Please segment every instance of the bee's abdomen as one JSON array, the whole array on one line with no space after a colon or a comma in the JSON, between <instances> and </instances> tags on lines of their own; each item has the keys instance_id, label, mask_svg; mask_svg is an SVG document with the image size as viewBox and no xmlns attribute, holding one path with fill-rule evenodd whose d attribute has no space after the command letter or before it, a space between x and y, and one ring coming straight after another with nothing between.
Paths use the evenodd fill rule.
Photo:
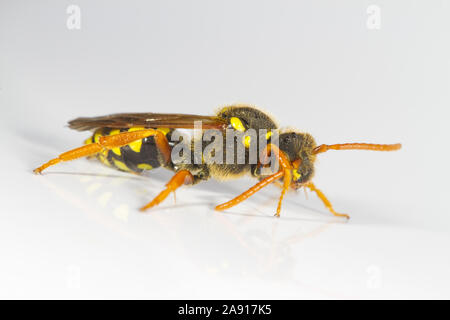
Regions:
<instances>
[{"instance_id":1,"label":"bee's abdomen","mask_svg":"<svg viewBox=\"0 0 450 320\"><path fill-rule=\"evenodd\" d=\"M125 146L102 151L96 155L97 159L106 165L117 169L123 171L140 173L144 170L149 170L160 167L163 163L161 154L157 147L153 137L148 137L143 139L133 142ZM86 144L98 142L100 137L118 134L122 132L140 130L144 128L116 129L103 128L96 131L90 138L85 141ZM159 129L166 134L171 130L165 129Z\"/></svg>"}]
</instances>

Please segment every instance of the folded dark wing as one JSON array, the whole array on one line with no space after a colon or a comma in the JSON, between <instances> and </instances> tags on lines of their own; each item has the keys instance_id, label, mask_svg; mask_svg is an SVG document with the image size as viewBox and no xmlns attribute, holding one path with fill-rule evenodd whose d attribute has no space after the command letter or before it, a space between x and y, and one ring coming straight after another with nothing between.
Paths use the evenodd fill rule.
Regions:
<instances>
[{"instance_id":1,"label":"folded dark wing","mask_svg":"<svg viewBox=\"0 0 450 320\"><path fill-rule=\"evenodd\" d=\"M222 130L226 128L227 124L224 120L216 116L206 116L187 114L175 114L153 113L123 113L104 116L94 117L82 117L69 121L69 127L78 131L93 130L100 128L130 128L134 127L155 128L161 127L170 128L178 128L193 129L195 121L202 121L202 129L218 129Z\"/></svg>"}]
</instances>

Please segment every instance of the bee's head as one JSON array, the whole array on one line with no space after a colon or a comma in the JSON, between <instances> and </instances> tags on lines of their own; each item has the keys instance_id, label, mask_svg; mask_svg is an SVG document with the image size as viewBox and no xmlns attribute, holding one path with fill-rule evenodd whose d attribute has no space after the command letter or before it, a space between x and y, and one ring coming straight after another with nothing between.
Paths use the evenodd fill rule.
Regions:
<instances>
[{"instance_id":1,"label":"bee's head","mask_svg":"<svg viewBox=\"0 0 450 320\"><path fill-rule=\"evenodd\" d=\"M279 134L279 149L285 153L289 160L293 164L292 179L293 177L292 186L294 188L298 188L303 184L311 180L314 174L314 164L316 157L313 152L316 144L313 138L310 134L291 131Z\"/></svg>"},{"instance_id":2,"label":"bee's head","mask_svg":"<svg viewBox=\"0 0 450 320\"><path fill-rule=\"evenodd\" d=\"M314 163L316 159L316 155L331 150L361 150L384 151L393 151L401 149L401 144L381 144L359 143L350 143L327 145L323 144L318 146L311 135L306 133L300 133L293 131L280 133L279 140L279 149L285 153L291 163L293 168L292 173L292 187L296 189L300 187L305 183L310 181L314 174Z\"/></svg>"}]
</instances>

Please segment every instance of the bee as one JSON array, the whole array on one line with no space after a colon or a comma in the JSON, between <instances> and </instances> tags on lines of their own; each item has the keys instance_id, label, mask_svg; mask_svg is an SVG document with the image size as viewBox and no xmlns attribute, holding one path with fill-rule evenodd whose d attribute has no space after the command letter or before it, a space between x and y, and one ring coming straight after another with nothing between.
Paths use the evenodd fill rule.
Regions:
<instances>
[{"instance_id":1,"label":"bee","mask_svg":"<svg viewBox=\"0 0 450 320\"><path fill-rule=\"evenodd\" d=\"M159 204L171 193L183 185L193 185L212 178L221 181L240 177L244 175L249 175L259 180L254 186L231 200L214 208L220 211L228 209L240 203L269 184L275 183L282 187L275 216L280 217L282 201L286 192L293 189L305 188L315 192L329 211L335 216L349 218L349 215L336 212L328 199L312 182L317 155L332 150L353 150L392 151L400 149L402 144L374 144L366 143L324 144L318 145L310 134L289 130L281 130L271 116L252 106L246 105L232 105L221 108L214 116L183 114L147 113L125 113L89 118L82 117L69 121L69 128L81 131L91 130L94 134L85 141L83 146L63 153L34 170L37 175L47 168L60 162L94 156L103 163L118 170L137 173L161 167L173 171L174 175L159 194L150 202L140 209L144 211ZM223 142L228 131L241 133L250 130L263 130L266 135L255 137L245 136L241 139L232 140L235 148L242 147L244 161L238 161L235 154L227 163L205 161L202 155L199 161L195 161L196 142L200 144L202 150L206 149L205 135L210 129L222 134ZM180 129L195 129L198 122L202 124L200 137L183 138L179 143L187 150L192 152L183 152L182 161L174 161L172 152L177 145L172 138L180 135ZM278 165L276 170L267 170L267 162L250 162L250 151L255 146L263 148L260 160L272 156ZM227 156L229 150L223 146L222 156ZM278 141L274 143L274 135Z\"/></svg>"}]
</instances>

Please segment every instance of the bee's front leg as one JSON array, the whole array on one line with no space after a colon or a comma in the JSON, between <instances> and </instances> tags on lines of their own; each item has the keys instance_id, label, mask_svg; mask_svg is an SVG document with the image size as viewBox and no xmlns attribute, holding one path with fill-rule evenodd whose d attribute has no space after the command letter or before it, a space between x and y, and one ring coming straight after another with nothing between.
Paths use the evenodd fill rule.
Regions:
<instances>
[{"instance_id":1,"label":"bee's front leg","mask_svg":"<svg viewBox=\"0 0 450 320\"><path fill-rule=\"evenodd\" d=\"M347 219L350 219L350 216L346 214L341 213L337 213L333 208L331 203L326 197L321 190L320 190L311 182L309 182L304 185L304 186L308 188L312 191L316 193L319 198L320 198L327 209L335 216L339 217L343 217Z\"/></svg>"}]
</instances>

